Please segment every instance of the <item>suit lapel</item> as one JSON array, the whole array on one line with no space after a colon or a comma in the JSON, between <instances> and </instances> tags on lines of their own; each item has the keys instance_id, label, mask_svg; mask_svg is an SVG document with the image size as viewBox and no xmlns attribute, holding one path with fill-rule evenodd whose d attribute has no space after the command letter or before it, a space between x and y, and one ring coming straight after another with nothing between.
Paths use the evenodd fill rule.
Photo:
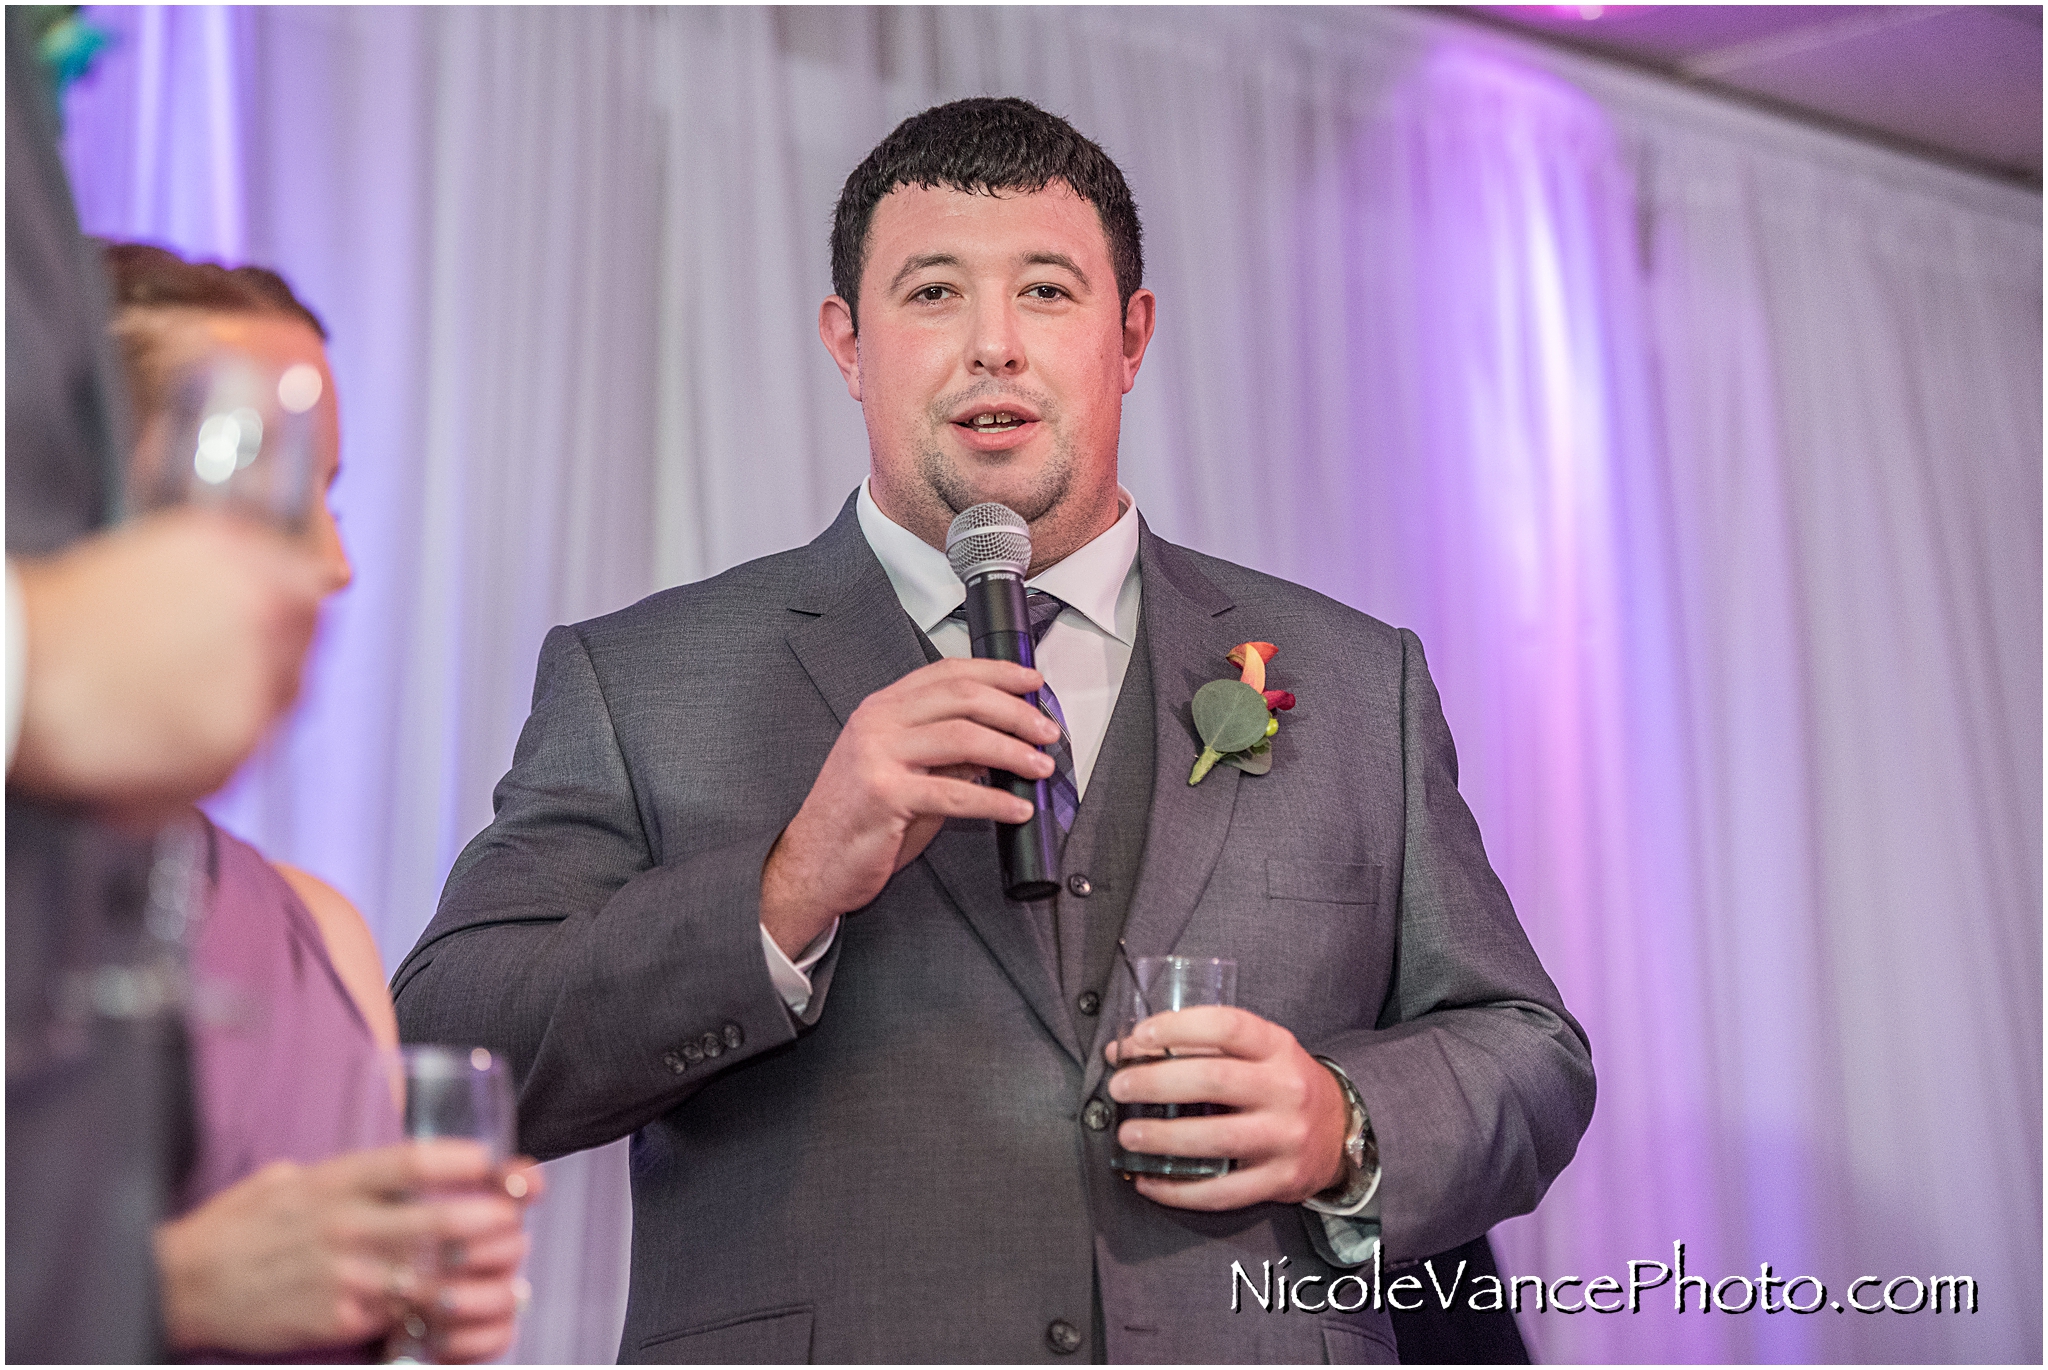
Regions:
<instances>
[{"instance_id":1,"label":"suit lapel","mask_svg":"<svg viewBox=\"0 0 2048 1370\"><path fill-rule=\"evenodd\" d=\"M818 559L789 598L788 608L807 616L786 637L793 654L843 727L863 699L928 663L919 632L902 608L886 574L860 530L853 500L849 500L834 524L811 545ZM950 822L919 857L1049 1032L1078 1060L1081 1048L1059 996L1049 947L1043 946L1032 908L1010 902L1003 896L1000 869L991 824Z\"/></svg>"},{"instance_id":2,"label":"suit lapel","mask_svg":"<svg viewBox=\"0 0 2048 1370\"><path fill-rule=\"evenodd\" d=\"M1237 644L1235 607L1180 549L1154 536L1140 521L1141 616L1154 689L1155 769L1145 845L1123 935L1131 956L1171 954L1205 889L1225 844L1242 774L1234 767L1218 766L1196 787L1186 783L1201 747L1191 719L1191 700L1200 685L1230 674L1226 654ZM1097 1038L1086 1060L1086 1091L1092 1092L1105 1066L1102 1051L1115 1028L1114 1012L1105 1011L1097 1024ZM1128 976L1119 968L1108 984L1123 987Z\"/></svg>"},{"instance_id":3,"label":"suit lapel","mask_svg":"<svg viewBox=\"0 0 2048 1370\"><path fill-rule=\"evenodd\" d=\"M787 639L798 660L843 727L861 701L925 664L917 629L900 606L881 564L866 544L850 501L834 524L809 547L817 559L788 596L788 608L806 617L792 626Z\"/></svg>"}]
</instances>

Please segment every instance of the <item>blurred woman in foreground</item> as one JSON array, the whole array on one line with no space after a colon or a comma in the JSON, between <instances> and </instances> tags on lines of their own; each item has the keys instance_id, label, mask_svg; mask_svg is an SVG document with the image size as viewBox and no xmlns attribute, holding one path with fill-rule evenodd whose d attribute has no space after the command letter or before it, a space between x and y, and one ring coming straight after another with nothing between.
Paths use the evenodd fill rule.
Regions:
<instances>
[{"instance_id":1,"label":"blurred woman in foreground","mask_svg":"<svg viewBox=\"0 0 2048 1370\"><path fill-rule=\"evenodd\" d=\"M205 908L189 948L197 1008L192 1024L198 1151L174 1218L159 1228L156 1244L169 1342L181 1357L371 1359L401 1324L426 1325L438 1360L488 1360L509 1348L516 1309L515 1275L527 1245L520 1217L540 1186L537 1167L496 1168L479 1144L456 1141L403 1144L379 1055L396 1046L396 1024L378 952L363 918L338 891L303 871L267 862L255 849L204 821ZM352 574L327 497L339 464L338 418L322 323L274 272L189 263L162 248L120 243L105 249L118 340L134 410L138 463L164 443L179 378L224 358L296 384L296 410L309 418L311 491L305 492L302 533L326 567L329 594L346 587Z\"/></svg>"}]
</instances>

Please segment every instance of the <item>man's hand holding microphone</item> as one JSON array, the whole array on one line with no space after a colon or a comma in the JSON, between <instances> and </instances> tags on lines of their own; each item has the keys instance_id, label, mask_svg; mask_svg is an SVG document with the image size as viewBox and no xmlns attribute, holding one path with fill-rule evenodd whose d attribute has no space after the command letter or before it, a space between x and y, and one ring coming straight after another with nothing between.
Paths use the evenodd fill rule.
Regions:
<instances>
[{"instance_id":1,"label":"man's hand holding microphone","mask_svg":"<svg viewBox=\"0 0 2048 1370\"><path fill-rule=\"evenodd\" d=\"M843 728L809 794L768 857L763 873L761 922L785 953L794 957L841 916L872 902L892 875L920 855L949 817L1017 824L1032 818L1032 804L1001 789L975 782L990 769L1041 779L1051 775L1055 764L1039 747L1058 740L1058 726L1023 698L1044 683L1038 670L1000 661L961 659L931 663L865 699Z\"/></svg>"}]
</instances>

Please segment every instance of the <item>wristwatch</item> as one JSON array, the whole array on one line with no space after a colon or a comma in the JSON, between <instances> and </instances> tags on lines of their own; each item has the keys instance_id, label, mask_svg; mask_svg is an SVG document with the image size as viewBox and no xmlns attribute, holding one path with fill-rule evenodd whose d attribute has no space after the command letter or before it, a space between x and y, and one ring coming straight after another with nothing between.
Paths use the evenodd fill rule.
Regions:
<instances>
[{"instance_id":1,"label":"wristwatch","mask_svg":"<svg viewBox=\"0 0 2048 1370\"><path fill-rule=\"evenodd\" d=\"M1376 1191L1380 1168L1376 1138L1362 1099L1346 1073L1331 1059L1318 1056L1316 1060L1331 1071L1343 1092L1347 1104L1348 1123L1343 1145L1346 1162L1345 1169L1336 1184L1304 1201L1304 1205L1315 1211L1338 1216L1354 1216L1364 1207Z\"/></svg>"}]
</instances>

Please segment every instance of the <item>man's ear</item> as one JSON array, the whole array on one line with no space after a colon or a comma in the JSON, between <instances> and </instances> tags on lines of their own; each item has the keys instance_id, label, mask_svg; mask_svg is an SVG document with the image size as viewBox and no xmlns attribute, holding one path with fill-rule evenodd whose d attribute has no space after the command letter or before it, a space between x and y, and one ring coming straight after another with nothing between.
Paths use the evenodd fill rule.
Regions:
<instances>
[{"instance_id":1,"label":"man's ear","mask_svg":"<svg viewBox=\"0 0 2048 1370\"><path fill-rule=\"evenodd\" d=\"M1153 334L1156 322L1156 298L1151 291L1141 288L1134 291L1125 312L1122 339L1122 357L1123 363L1122 389L1127 395L1133 387L1143 358Z\"/></svg>"},{"instance_id":2,"label":"man's ear","mask_svg":"<svg viewBox=\"0 0 2048 1370\"><path fill-rule=\"evenodd\" d=\"M819 337L841 371L851 397L857 401L861 400L858 346L851 307L841 296L833 295L822 302L818 321Z\"/></svg>"}]
</instances>

